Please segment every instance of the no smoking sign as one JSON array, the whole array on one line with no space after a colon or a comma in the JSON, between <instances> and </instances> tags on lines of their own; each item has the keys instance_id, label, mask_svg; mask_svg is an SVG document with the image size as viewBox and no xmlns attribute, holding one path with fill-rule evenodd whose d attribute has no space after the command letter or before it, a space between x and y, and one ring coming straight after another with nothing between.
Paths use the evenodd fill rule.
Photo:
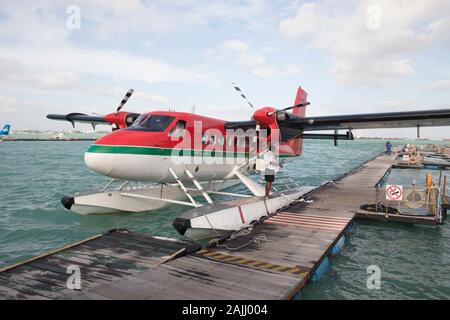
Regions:
<instances>
[{"instance_id":1,"label":"no smoking sign","mask_svg":"<svg viewBox=\"0 0 450 320\"><path fill-rule=\"evenodd\" d=\"M403 199L403 186L397 185L386 185L386 198L387 200L400 201Z\"/></svg>"}]
</instances>

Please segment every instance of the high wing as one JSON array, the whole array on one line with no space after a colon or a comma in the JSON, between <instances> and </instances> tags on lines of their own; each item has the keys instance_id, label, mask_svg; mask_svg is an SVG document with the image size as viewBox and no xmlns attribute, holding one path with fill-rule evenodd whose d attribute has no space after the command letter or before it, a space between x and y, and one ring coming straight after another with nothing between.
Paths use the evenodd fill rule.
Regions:
<instances>
[{"instance_id":1,"label":"high wing","mask_svg":"<svg viewBox=\"0 0 450 320\"><path fill-rule=\"evenodd\" d=\"M350 131L357 129L396 128L442 126L450 126L450 109L440 109L438 110L428 110L386 113L378 113L356 114L327 116L307 117L303 118L286 112L276 112L278 126L281 132L282 141L298 137L314 139L326 139L335 138L337 135L317 134L307 133L308 131L337 130L345 130ZM240 128L245 130L256 126L256 121L237 121L235 122L227 122L224 126L228 129L236 129ZM344 136L340 138L346 139Z\"/></svg>"},{"instance_id":2,"label":"high wing","mask_svg":"<svg viewBox=\"0 0 450 320\"><path fill-rule=\"evenodd\" d=\"M329 130L343 130L364 129L387 128L425 127L434 126L445 126L450 125L450 109L442 109L438 110L430 110L386 113L379 113L357 114L330 116L310 117L300 118L289 115L289 118L284 121L279 121L280 126L299 129L306 131Z\"/></svg>"},{"instance_id":3,"label":"high wing","mask_svg":"<svg viewBox=\"0 0 450 320\"><path fill-rule=\"evenodd\" d=\"M81 113L71 113L66 115L56 114L51 114L47 115L47 118L53 120L58 120L67 121L71 122L74 127L76 122L85 123L91 124L95 130L96 125L100 124L104 124L109 125L114 124L113 130L116 130L118 128L125 128L131 125L140 115L139 113L120 111L119 112L107 114L103 116L97 115L89 115Z\"/></svg>"},{"instance_id":4,"label":"high wing","mask_svg":"<svg viewBox=\"0 0 450 320\"><path fill-rule=\"evenodd\" d=\"M51 114L47 115L47 119L56 120L69 121L74 128L76 122L85 123L91 124L94 129L96 125L100 124L104 124L109 125L114 124L113 130L125 128L131 125L140 115L139 113L128 112L120 111L134 92L134 90L130 88L116 109L115 113L110 113L103 116L97 115L89 115L82 113L70 113L65 115L57 114Z\"/></svg>"},{"instance_id":5,"label":"high wing","mask_svg":"<svg viewBox=\"0 0 450 320\"><path fill-rule=\"evenodd\" d=\"M66 115L56 114L51 114L47 115L47 118L53 120L69 121L70 122L71 122L73 126L75 122L86 123L92 124L94 126L98 124L105 124L109 125L113 124L107 121L101 116L89 115L81 113L71 113Z\"/></svg>"}]
</instances>

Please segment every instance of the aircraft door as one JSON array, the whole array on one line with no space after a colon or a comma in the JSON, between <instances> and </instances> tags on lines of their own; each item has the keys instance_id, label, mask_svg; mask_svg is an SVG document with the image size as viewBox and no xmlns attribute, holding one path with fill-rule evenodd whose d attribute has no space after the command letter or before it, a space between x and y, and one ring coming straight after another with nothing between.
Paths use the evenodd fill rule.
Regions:
<instances>
[{"instance_id":1,"label":"aircraft door","mask_svg":"<svg viewBox=\"0 0 450 320\"><path fill-rule=\"evenodd\" d=\"M173 138L183 138L184 134L184 130L186 129L186 121L182 120L178 120L176 124L169 132L169 136Z\"/></svg>"}]
</instances>

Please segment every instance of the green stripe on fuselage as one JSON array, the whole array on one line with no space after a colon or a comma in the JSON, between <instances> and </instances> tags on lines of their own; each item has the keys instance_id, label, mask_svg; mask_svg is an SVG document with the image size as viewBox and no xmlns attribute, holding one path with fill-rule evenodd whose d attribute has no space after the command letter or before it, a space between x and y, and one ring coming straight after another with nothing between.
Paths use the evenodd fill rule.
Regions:
<instances>
[{"instance_id":1,"label":"green stripe on fuselage","mask_svg":"<svg viewBox=\"0 0 450 320\"><path fill-rule=\"evenodd\" d=\"M100 145L92 144L86 152L91 153L100 153L123 154L149 155L162 156L186 156L209 157L245 157L247 153L241 152L227 152L216 150L203 150L181 149L160 148L154 147L125 146ZM282 154L279 156L283 158L288 157L293 157L293 155Z\"/></svg>"}]
</instances>

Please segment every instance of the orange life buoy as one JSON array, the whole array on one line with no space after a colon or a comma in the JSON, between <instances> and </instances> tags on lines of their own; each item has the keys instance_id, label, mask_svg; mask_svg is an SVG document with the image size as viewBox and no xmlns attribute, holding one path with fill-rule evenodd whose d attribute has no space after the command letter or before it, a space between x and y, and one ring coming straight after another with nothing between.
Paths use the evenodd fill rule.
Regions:
<instances>
[{"instance_id":1,"label":"orange life buoy","mask_svg":"<svg viewBox=\"0 0 450 320\"><path fill-rule=\"evenodd\" d=\"M427 193L429 192L431 187L432 187L433 181L432 173L430 172L429 171L426 175L426 187Z\"/></svg>"}]
</instances>

